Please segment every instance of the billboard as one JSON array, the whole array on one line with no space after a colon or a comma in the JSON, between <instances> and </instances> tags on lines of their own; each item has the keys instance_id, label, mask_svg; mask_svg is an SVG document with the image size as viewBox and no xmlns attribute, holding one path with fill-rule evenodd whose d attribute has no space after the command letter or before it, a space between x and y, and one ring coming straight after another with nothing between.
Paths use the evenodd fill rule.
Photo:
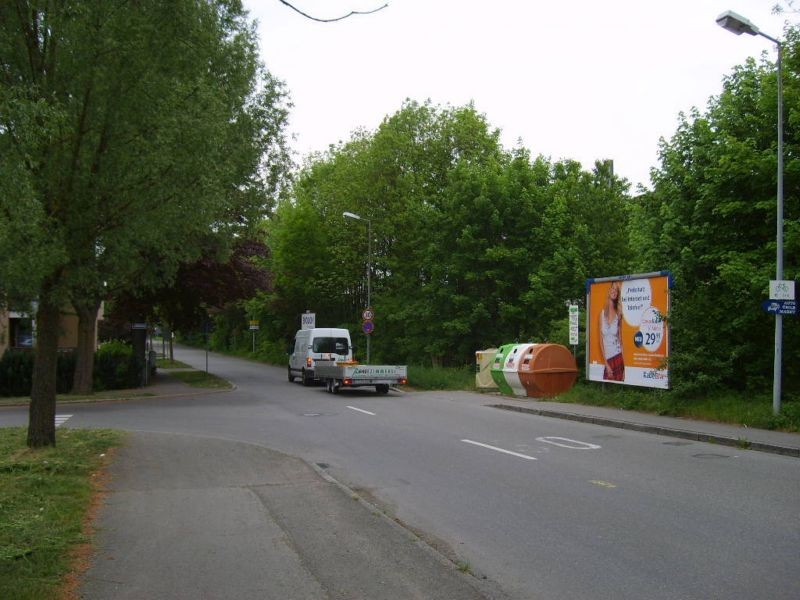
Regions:
<instances>
[{"instance_id":1,"label":"billboard","mask_svg":"<svg viewBox=\"0 0 800 600\"><path fill-rule=\"evenodd\" d=\"M672 279L668 272L591 279L586 281L587 307L586 316L587 380L665 389L669 389L669 373L666 362L669 356L669 328L665 317L669 314Z\"/></svg>"}]
</instances>

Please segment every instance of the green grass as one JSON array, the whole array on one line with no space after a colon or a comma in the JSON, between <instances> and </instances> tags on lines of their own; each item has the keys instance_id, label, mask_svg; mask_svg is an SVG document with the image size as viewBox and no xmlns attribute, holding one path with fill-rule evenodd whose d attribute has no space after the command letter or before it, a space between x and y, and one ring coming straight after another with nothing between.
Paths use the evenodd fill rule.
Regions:
<instances>
[{"instance_id":1,"label":"green grass","mask_svg":"<svg viewBox=\"0 0 800 600\"><path fill-rule=\"evenodd\" d=\"M160 358L156 360L156 365L158 368L167 369L190 368L192 367L187 364L177 360L172 360L164 358Z\"/></svg>"},{"instance_id":2,"label":"green grass","mask_svg":"<svg viewBox=\"0 0 800 600\"><path fill-rule=\"evenodd\" d=\"M57 404L65 404L79 402L91 402L112 399L119 399L149 397L155 395L151 392L145 391L147 388L134 388L134 389L99 391L89 395L57 394ZM28 397L0 397L0 406L28 404L31 399Z\"/></svg>"},{"instance_id":3,"label":"green grass","mask_svg":"<svg viewBox=\"0 0 800 600\"><path fill-rule=\"evenodd\" d=\"M22 428L0 428L0 598L10 600L55 598L66 574L70 571L70 553L77 545L88 542L83 524L94 492L93 475L103 466L108 449L122 444L124 433L107 430L57 430L57 447L33 450L26 447L26 430Z\"/></svg>"},{"instance_id":4,"label":"green grass","mask_svg":"<svg viewBox=\"0 0 800 600\"><path fill-rule=\"evenodd\" d=\"M436 368L410 365L408 369L409 388L427 390L475 390L475 373L474 368L465 367L461 368Z\"/></svg>"},{"instance_id":5,"label":"green grass","mask_svg":"<svg viewBox=\"0 0 800 600\"><path fill-rule=\"evenodd\" d=\"M194 387L212 389L228 389L232 388L231 383L226 380L215 375L204 371L195 370L191 371L169 373L169 376L178 379L187 384Z\"/></svg>"},{"instance_id":6,"label":"green grass","mask_svg":"<svg viewBox=\"0 0 800 600\"><path fill-rule=\"evenodd\" d=\"M616 408L680 417L734 424L763 429L776 429L795 432L800 431L800 400L793 398L783 402L781 414L777 416L773 415L771 395L728 391L711 393L697 397L676 396L673 392L666 390L651 390L596 383L588 384L584 382L578 384L568 393L558 397L556 401Z\"/></svg>"}]
</instances>

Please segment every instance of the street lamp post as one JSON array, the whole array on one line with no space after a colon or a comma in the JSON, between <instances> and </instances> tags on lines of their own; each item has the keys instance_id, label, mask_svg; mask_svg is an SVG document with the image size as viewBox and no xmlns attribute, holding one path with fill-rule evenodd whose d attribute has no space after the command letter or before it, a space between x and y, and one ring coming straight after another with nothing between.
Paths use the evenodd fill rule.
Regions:
<instances>
[{"instance_id":1,"label":"street lamp post","mask_svg":"<svg viewBox=\"0 0 800 600\"><path fill-rule=\"evenodd\" d=\"M777 48L777 134L778 138L777 159L777 233L776 280L783 281L783 213L784 193L783 188L784 168L783 135L783 97L782 74L782 44L779 40L764 33L749 20L732 11L725 11L716 20L717 24L729 31L737 35L744 33L755 36L759 35L774 43ZM773 388L773 414L779 414L781 407L782 351L782 314L775 314L775 338Z\"/></svg>"},{"instance_id":2,"label":"street lamp post","mask_svg":"<svg viewBox=\"0 0 800 600\"><path fill-rule=\"evenodd\" d=\"M363 218L355 213L345 211L342 215L345 218L367 221L368 248L366 274L367 282L367 308L371 308L371 220ZM366 343L367 347L366 354L366 364L370 364L370 334L366 334Z\"/></svg>"}]
</instances>

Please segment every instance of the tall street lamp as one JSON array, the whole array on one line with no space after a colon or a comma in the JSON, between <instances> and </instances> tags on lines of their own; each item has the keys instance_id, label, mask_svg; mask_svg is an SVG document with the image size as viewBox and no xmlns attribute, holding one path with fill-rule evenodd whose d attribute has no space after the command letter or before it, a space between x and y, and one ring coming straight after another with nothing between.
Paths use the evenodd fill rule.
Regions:
<instances>
[{"instance_id":1,"label":"tall street lamp","mask_svg":"<svg viewBox=\"0 0 800 600\"><path fill-rule=\"evenodd\" d=\"M784 175L783 140L783 97L782 74L782 45L779 40L764 33L749 20L732 11L725 11L716 20L717 24L729 31L737 35L744 33L755 36L759 35L774 43L777 48L777 134L778 138L777 159L777 235L776 280L783 281L783 179ZM773 414L779 414L781 406L782 350L782 314L776 314L773 387Z\"/></svg>"},{"instance_id":2,"label":"tall street lamp","mask_svg":"<svg viewBox=\"0 0 800 600\"><path fill-rule=\"evenodd\" d=\"M371 308L371 220L362 217L354 213L346 211L342 213L343 217L367 222L368 248L366 273L367 281L367 308ZM366 334L367 352L366 363L370 365L370 334Z\"/></svg>"}]
</instances>

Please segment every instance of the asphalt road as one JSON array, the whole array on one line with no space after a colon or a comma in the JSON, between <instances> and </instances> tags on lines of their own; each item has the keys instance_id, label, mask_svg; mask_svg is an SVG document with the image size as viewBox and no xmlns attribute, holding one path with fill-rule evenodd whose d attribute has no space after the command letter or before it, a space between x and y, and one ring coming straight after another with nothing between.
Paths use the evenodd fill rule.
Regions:
<instances>
[{"instance_id":1,"label":"asphalt road","mask_svg":"<svg viewBox=\"0 0 800 600\"><path fill-rule=\"evenodd\" d=\"M793 458L499 410L485 406L497 399L470 393L397 393L381 396L365 389L334 394L288 382L285 369L211 354L209 370L236 383L236 391L187 397L69 406L69 427L109 427L152 432L172 432L253 443L304 459L379 505L446 555L466 564L479 577L487 577L516 599L619 599L800 598L800 517L800 461ZM204 352L179 348L176 358L204 369ZM25 411L0 411L0 426L25 423Z\"/></svg>"}]
</instances>

